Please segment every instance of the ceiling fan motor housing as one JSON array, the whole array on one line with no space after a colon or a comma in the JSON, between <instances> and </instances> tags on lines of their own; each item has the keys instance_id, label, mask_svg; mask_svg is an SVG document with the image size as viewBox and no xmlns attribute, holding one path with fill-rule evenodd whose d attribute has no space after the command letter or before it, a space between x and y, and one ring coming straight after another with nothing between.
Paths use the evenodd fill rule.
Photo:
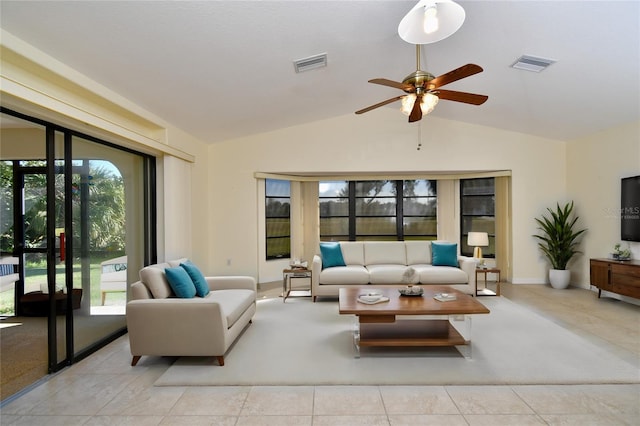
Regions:
<instances>
[{"instance_id":1,"label":"ceiling fan motor housing","mask_svg":"<svg viewBox=\"0 0 640 426\"><path fill-rule=\"evenodd\" d=\"M421 87L428 88L425 83L429 82L436 77L430 73L421 70L417 70L406 77L403 81L403 83L414 87L410 90L404 90L405 92L410 93L414 93L416 88Z\"/></svg>"}]
</instances>

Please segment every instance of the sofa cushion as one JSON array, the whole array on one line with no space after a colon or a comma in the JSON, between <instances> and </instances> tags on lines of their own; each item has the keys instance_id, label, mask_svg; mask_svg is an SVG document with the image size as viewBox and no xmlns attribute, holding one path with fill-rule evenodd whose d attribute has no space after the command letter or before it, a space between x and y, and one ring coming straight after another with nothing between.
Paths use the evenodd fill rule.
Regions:
<instances>
[{"instance_id":1,"label":"sofa cushion","mask_svg":"<svg viewBox=\"0 0 640 426\"><path fill-rule=\"evenodd\" d=\"M166 278L174 293L180 298L193 298L196 294L196 288L191 278L185 269L181 267L174 267L165 269Z\"/></svg>"},{"instance_id":2,"label":"sofa cushion","mask_svg":"<svg viewBox=\"0 0 640 426\"><path fill-rule=\"evenodd\" d=\"M346 265L359 265L364 266L364 242L341 242L340 244L344 260Z\"/></svg>"},{"instance_id":3,"label":"sofa cushion","mask_svg":"<svg viewBox=\"0 0 640 426\"><path fill-rule=\"evenodd\" d=\"M208 294L210 290L207 282L204 276L198 267L191 262L187 261L188 262L181 263L180 266L185 269L185 270L191 279L195 287L197 297L204 297Z\"/></svg>"},{"instance_id":4,"label":"sofa cushion","mask_svg":"<svg viewBox=\"0 0 640 426\"><path fill-rule=\"evenodd\" d=\"M432 265L437 266L449 266L456 267L458 266L457 253L457 243L436 242L432 242Z\"/></svg>"},{"instance_id":5,"label":"sofa cushion","mask_svg":"<svg viewBox=\"0 0 640 426\"><path fill-rule=\"evenodd\" d=\"M406 250L404 242L367 242L364 247L365 259L365 265L385 264L386 265L392 264L403 265L407 265L406 260Z\"/></svg>"},{"instance_id":6,"label":"sofa cushion","mask_svg":"<svg viewBox=\"0 0 640 426\"><path fill-rule=\"evenodd\" d=\"M219 290L211 291L205 298L218 302L223 315L227 318L227 327L233 326L236 322L255 300L255 292L247 289L231 289L227 290Z\"/></svg>"},{"instance_id":7,"label":"sofa cushion","mask_svg":"<svg viewBox=\"0 0 640 426\"><path fill-rule=\"evenodd\" d=\"M406 253L407 261L407 265L426 264L430 264L432 259L431 250L431 241L405 241Z\"/></svg>"},{"instance_id":8,"label":"sofa cushion","mask_svg":"<svg viewBox=\"0 0 640 426\"><path fill-rule=\"evenodd\" d=\"M420 278L420 283L425 284L464 284L468 283L468 276L464 271L456 267L425 265L418 265L414 266Z\"/></svg>"},{"instance_id":9,"label":"sofa cushion","mask_svg":"<svg viewBox=\"0 0 640 426\"><path fill-rule=\"evenodd\" d=\"M141 282L145 284L155 299L164 299L172 296L173 292L166 278L165 269L171 266L167 263L161 263L148 266L142 269L139 274Z\"/></svg>"},{"instance_id":10,"label":"sofa cushion","mask_svg":"<svg viewBox=\"0 0 640 426\"><path fill-rule=\"evenodd\" d=\"M190 260L187 258L179 258L181 259L171 260L167 261L167 262L170 266L171 267L178 267L182 263L188 262Z\"/></svg>"},{"instance_id":11,"label":"sofa cushion","mask_svg":"<svg viewBox=\"0 0 640 426\"><path fill-rule=\"evenodd\" d=\"M328 268L340 266L345 266L345 262L343 258L341 248L339 243L335 242L324 242L320 244L320 249L322 256L322 265L323 269Z\"/></svg>"},{"instance_id":12,"label":"sofa cushion","mask_svg":"<svg viewBox=\"0 0 640 426\"><path fill-rule=\"evenodd\" d=\"M369 272L364 266L356 265L348 265L350 266L336 267L322 270L319 277L319 284L336 284L340 285L363 284L369 284Z\"/></svg>"},{"instance_id":13,"label":"sofa cushion","mask_svg":"<svg viewBox=\"0 0 640 426\"><path fill-rule=\"evenodd\" d=\"M366 267L370 275L369 279L371 284L399 284L403 283L404 276L408 269L408 267L403 265L387 264L386 265L380 264L368 265ZM406 283L410 283L413 284L418 283L419 276L416 272Z\"/></svg>"}]
</instances>

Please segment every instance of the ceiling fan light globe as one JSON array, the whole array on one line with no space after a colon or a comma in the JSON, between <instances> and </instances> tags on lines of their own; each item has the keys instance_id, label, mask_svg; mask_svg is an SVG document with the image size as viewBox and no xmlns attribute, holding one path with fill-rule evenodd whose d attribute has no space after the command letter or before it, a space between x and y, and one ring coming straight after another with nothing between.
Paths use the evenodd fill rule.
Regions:
<instances>
[{"instance_id":1,"label":"ceiling fan light globe","mask_svg":"<svg viewBox=\"0 0 640 426\"><path fill-rule=\"evenodd\" d=\"M416 95L414 94L410 94L405 96L401 99L401 106L400 110L404 115L409 116L413 108L416 99Z\"/></svg>"},{"instance_id":2,"label":"ceiling fan light globe","mask_svg":"<svg viewBox=\"0 0 640 426\"><path fill-rule=\"evenodd\" d=\"M422 115L426 115L433 111L439 100L437 96L430 93L427 93L422 96L422 102L420 106L422 111ZM401 100L401 106L400 110L404 115L409 116L413 108L416 98L416 94L410 94L405 96Z\"/></svg>"},{"instance_id":3,"label":"ceiling fan light globe","mask_svg":"<svg viewBox=\"0 0 640 426\"><path fill-rule=\"evenodd\" d=\"M424 9L424 14L423 29L426 34L431 34L439 29L439 22L437 14L437 7L435 3L431 5L426 5Z\"/></svg>"},{"instance_id":4,"label":"ceiling fan light globe","mask_svg":"<svg viewBox=\"0 0 640 426\"><path fill-rule=\"evenodd\" d=\"M450 0L420 0L403 18L398 27L398 35L405 41L412 44L428 44L440 41L454 34L463 25L466 15L464 9L458 4ZM432 32L428 33L425 30L426 12L434 5L437 9L436 19L438 24L438 28Z\"/></svg>"},{"instance_id":5,"label":"ceiling fan light globe","mask_svg":"<svg viewBox=\"0 0 640 426\"><path fill-rule=\"evenodd\" d=\"M423 115L426 115L433 111L435 107L438 103L439 99L437 96L430 93L426 93L428 94L423 95L422 99L421 108Z\"/></svg>"}]
</instances>

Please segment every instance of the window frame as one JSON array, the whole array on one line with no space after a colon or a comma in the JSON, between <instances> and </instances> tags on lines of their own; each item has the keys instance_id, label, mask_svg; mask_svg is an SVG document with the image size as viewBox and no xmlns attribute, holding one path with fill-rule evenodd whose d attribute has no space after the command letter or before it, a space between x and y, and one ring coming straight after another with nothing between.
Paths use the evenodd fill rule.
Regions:
<instances>
[{"instance_id":1,"label":"window frame","mask_svg":"<svg viewBox=\"0 0 640 426\"><path fill-rule=\"evenodd\" d=\"M353 180L349 181L320 181L319 185L336 182L345 182L347 186L347 194L326 196L319 195L320 213L320 241L360 241L375 240L402 241L406 239L417 240L437 240L437 207L433 211L434 215L404 215L404 204L406 200L421 198L434 198L437 205L437 180L427 179L392 180L381 179L374 181ZM360 214L357 202L367 199L377 198L386 201L393 199L395 205L394 214ZM395 219L394 233L362 233L362 229L358 224L364 219L375 219L378 218L391 218ZM434 218L435 223L434 227L436 234L405 234L405 218L416 218L418 217ZM391 191L394 195L371 195L358 193L358 186L377 181L382 183L381 188L390 183L393 187ZM346 218L348 222L348 233L323 233L322 221L330 218ZM334 215L323 213L324 209L322 207L323 200L334 200L337 199L348 200L348 214ZM427 185L432 189L433 194L425 195L416 195L404 196L404 189L408 181L418 182L423 181L431 182Z\"/></svg>"},{"instance_id":2,"label":"window frame","mask_svg":"<svg viewBox=\"0 0 640 426\"><path fill-rule=\"evenodd\" d=\"M473 255L474 247L469 247L467 244L468 233L472 231L487 232L489 240L489 247L482 247L483 253L483 258L495 258L495 234L496 226L495 203L496 194L495 177L483 177L481 178L460 179L459 184L460 189L459 193L460 205L460 249L461 255L472 257ZM465 202L468 200L481 198L479 197L491 197L493 202L492 207L493 212L486 212L478 214L465 214ZM465 190L464 186L465 182L474 181L479 181L481 180L492 180L493 191L473 194L465 194ZM488 229L466 229L465 224L472 222L468 218L486 218L487 223L492 223L493 232Z\"/></svg>"},{"instance_id":3,"label":"window frame","mask_svg":"<svg viewBox=\"0 0 640 426\"><path fill-rule=\"evenodd\" d=\"M273 179L266 178L265 181L265 258L267 261L285 259L291 257L291 182L287 180ZM281 235L269 236L270 229L269 222L270 219L285 219L286 218L289 225L287 228L288 232ZM269 204L271 200L288 200L287 214L270 215L271 211ZM269 194L269 190L270 182L280 182L288 184L287 196L281 193ZM288 250L282 252L276 255L270 255L269 253L273 251L273 242L283 240L288 240Z\"/></svg>"}]
</instances>

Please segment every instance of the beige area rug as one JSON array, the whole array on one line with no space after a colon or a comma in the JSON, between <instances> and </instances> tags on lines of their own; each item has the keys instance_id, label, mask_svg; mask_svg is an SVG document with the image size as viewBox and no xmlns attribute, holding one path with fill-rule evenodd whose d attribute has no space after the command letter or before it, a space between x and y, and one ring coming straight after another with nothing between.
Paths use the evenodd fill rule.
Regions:
<instances>
[{"instance_id":1,"label":"beige area rug","mask_svg":"<svg viewBox=\"0 0 640 426\"><path fill-rule=\"evenodd\" d=\"M338 301L320 301L314 304L308 299L268 300L260 302L253 322L225 356L225 367L220 367L212 357L181 357L155 382L156 386L239 385L443 385L621 383L640 383L640 360L633 365L612 353L544 318L502 297L478 299L491 310L491 314L474 316L472 325L473 359L466 359L454 348L363 348L361 359L355 359L352 335L354 320L351 316L338 315Z\"/></svg>"}]
</instances>

